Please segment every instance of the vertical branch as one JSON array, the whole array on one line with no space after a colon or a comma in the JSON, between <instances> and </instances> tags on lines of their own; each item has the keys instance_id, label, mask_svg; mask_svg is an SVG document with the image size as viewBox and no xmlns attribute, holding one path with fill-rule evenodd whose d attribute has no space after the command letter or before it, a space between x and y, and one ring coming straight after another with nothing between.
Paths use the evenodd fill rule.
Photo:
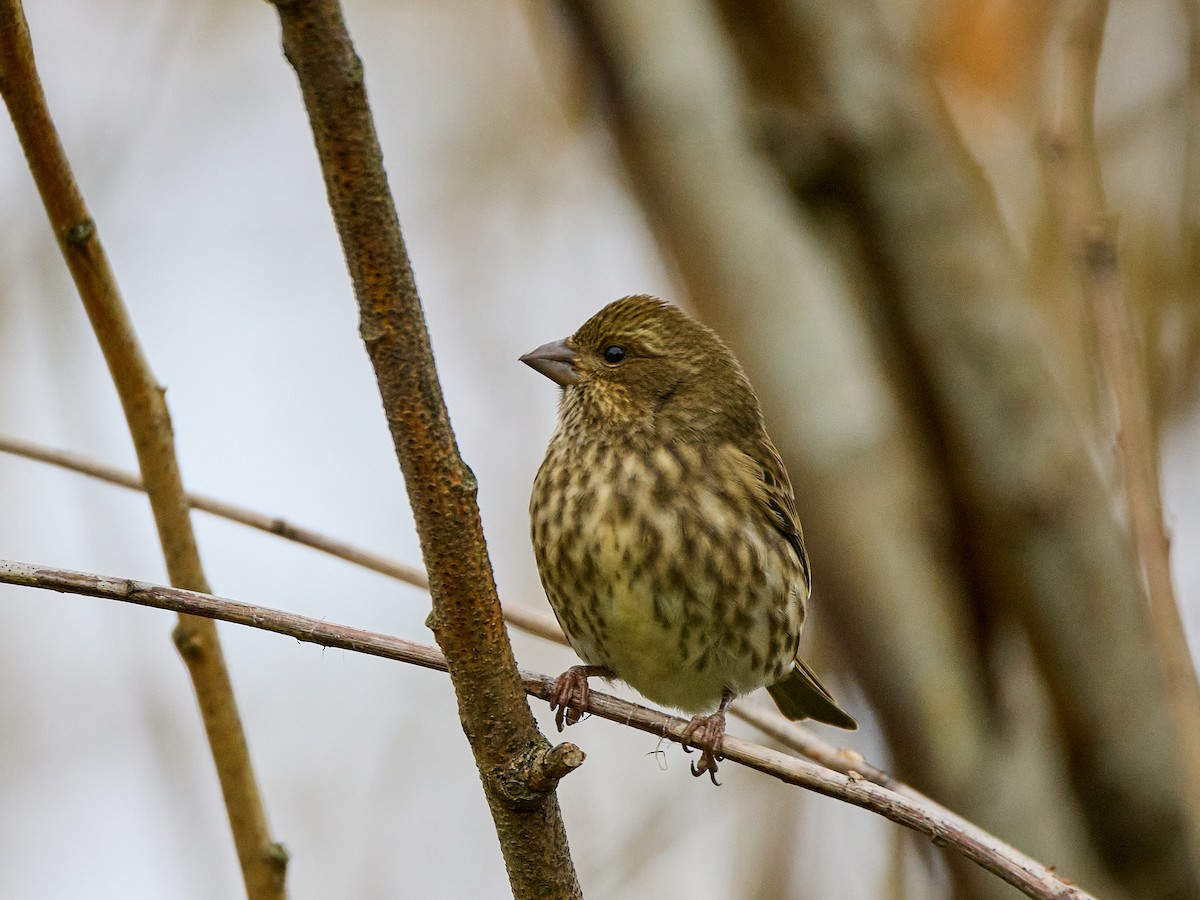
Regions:
<instances>
[{"instance_id":1,"label":"vertical branch","mask_svg":"<svg viewBox=\"0 0 1200 900\"><path fill-rule=\"evenodd\" d=\"M474 475L460 457L441 392L420 301L382 163L382 156L364 88L362 65L347 33L338 0L276 0L286 57L296 71L311 124L331 208L360 307L361 332L376 373L385 411L410 499L428 575L433 607L430 624L447 660L463 727L473 751L507 865L513 893L518 898L580 897L554 788L561 773L537 771L549 745L535 727L503 623L478 511Z\"/></svg>"},{"instance_id":2,"label":"vertical branch","mask_svg":"<svg viewBox=\"0 0 1200 900\"><path fill-rule=\"evenodd\" d=\"M178 467L168 408L138 341L108 261L53 124L36 69L30 37L20 0L0 0L0 87L56 237L110 370L130 429L172 584L189 590L209 592L189 518L189 508ZM181 614L173 637L189 671L215 763L248 895L256 899L285 897L286 851L272 841L238 710L213 621Z\"/></svg>"},{"instance_id":3,"label":"vertical branch","mask_svg":"<svg viewBox=\"0 0 1200 900\"><path fill-rule=\"evenodd\" d=\"M1073 256L1083 297L1093 317L1100 365L1117 417L1116 447L1133 542L1145 582L1155 640L1165 673L1170 707L1184 756L1195 834L1200 839L1200 734L1200 691L1173 589L1169 567L1170 542L1164 526L1160 488L1159 450L1150 411L1145 369L1139 358L1138 343L1120 279L1115 219L1107 210L1094 126L1096 80L1108 10L1108 0L1075 0L1064 7L1061 38L1057 49L1061 77L1052 105L1044 159L1064 245Z\"/></svg>"}]
</instances>

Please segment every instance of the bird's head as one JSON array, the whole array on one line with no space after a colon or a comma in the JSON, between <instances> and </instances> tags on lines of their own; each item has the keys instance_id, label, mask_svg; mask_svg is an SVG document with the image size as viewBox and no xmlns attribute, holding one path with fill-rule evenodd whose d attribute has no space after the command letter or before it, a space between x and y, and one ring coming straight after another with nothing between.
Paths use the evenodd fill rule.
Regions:
<instances>
[{"instance_id":1,"label":"bird's head","mask_svg":"<svg viewBox=\"0 0 1200 900\"><path fill-rule=\"evenodd\" d=\"M611 425L630 424L647 425L662 433L677 429L701 431L720 425L735 427L762 422L757 400L732 352L714 332L674 306L645 294L618 299L601 310L569 337L542 346L522 356L520 360L563 387L563 414L573 413Z\"/></svg>"}]
</instances>

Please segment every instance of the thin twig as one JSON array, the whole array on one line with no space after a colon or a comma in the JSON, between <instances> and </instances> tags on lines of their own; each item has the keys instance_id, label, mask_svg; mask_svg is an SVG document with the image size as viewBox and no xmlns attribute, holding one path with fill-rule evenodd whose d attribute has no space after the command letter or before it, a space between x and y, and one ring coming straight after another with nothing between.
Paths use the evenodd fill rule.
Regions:
<instances>
[{"instance_id":1,"label":"thin twig","mask_svg":"<svg viewBox=\"0 0 1200 900\"><path fill-rule=\"evenodd\" d=\"M93 221L79 190L49 112L36 68L29 32L20 0L0 0L0 87L53 230L104 355L128 423L172 584L200 591L209 591L194 537L175 452L169 413L164 397L138 341ZM213 621L181 615L174 633L175 643L188 668L216 768L248 896L257 900L281 900L285 895L287 852L271 838L236 701Z\"/></svg>"},{"instance_id":2,"label":"thin twig","mask_svg":"<svg viewBox=\"0 0 1200 900\"><path fill-rule=\"evenodd\" d=\"M284 53L297 75L313 134L331 210L358 301L361 334L372 363L412 510L428 575L433 611L428 621L446 658L463 728L472 749L505 860L512 892L517 900L581 896L552 779L542 772L523 781L528 759L542 757L550 746L537 727L523 691L503 619L482 529L474 475L461 458L442 394L420 300L382 160L382 153L365 93L363 67L354 49L337 0L273 0L280 18Z\"/></svg>"},{"instance_id":3,"label":"thin twig","mask_svg":"<svg viewBox=\"0 0 1200 900\"><path fill-rule=\"evenodd\" d=\"M428 591L428 578L423 570L293 523L281 517L270 516L211 496L190 492L185 497L191 508L277 536ZM0 434L0 452L46 463L135 491L145 491L141 478L136 474L82 455L48 447L13 436ZM549 614L521 605L505 604L503 610L505 621L524 632L560 644L567 643L554 618Z\"/></svg>"},{"instance_id":4,"label":"thin twig","mask_svg":"<svg viewBox=\"0 0 1200 900\"><path fill-rule=\"evenodd\" d=\"M1095 326L1100 365L1117 418L1116 446L1132 537L1144 578L1158 653L1164 670L1176 737L1184 758L1195 845L1200 847L1200 690L1171 581L1169 564L1170 542L1164 525L1160 487L1159 449L1149 406L1147 379L1120 277L1115 219L1107 209L1094 125L1096 79L1108 10L1108 0L1075 0L1065 5L1061 39L1056 49L1062 75L1049 103L1051 118L1043 157L1064 245L1074 258L1080 289Z\"/></svg>"},{"instance_id":5,"label":"thin twig","mask_svg":"<svg viewBox=\"0 0 1200 900\"><path fill-rule=\"evenodd\" d=\"M422 570L292 523L282 518L274 517L219 499L189 491L184 498L191 508L292 541L428 591L428 579ZM48 447L14 436L0 434L0 452L42 462L92 477L102 481L136 491L145 491L143 481L136 473L110 465L80 454Z\"/></svg>"},{"instance_id":6,"label":"thin twig","mask_svg":"<svg viewBox=\"0 0 1200 900\"><path fill-rule=\"evenodd\" d=\"M735 737L726 735L722 747L724 758L790 783L860 807L925 835L935 844L951 848L1033 898L1049 900L1095 900L1086 892L1062 881L1046 867L959 816L924 800L903 795L867 780L857 773L843 774ZM436 649L421 644L238 601L142 582L0 560L0 582L61 592L86 595L213 618L294 637L301 641L372 655L447 672L446 658ZM586 712L681 744L687 721L592 690ZM553 677L521 670L520 677L525 693L548 701L554 689ZM551 755L550 765L564 761L572 769L582 758L570 748Z\"/></svg>"}]
</instances>

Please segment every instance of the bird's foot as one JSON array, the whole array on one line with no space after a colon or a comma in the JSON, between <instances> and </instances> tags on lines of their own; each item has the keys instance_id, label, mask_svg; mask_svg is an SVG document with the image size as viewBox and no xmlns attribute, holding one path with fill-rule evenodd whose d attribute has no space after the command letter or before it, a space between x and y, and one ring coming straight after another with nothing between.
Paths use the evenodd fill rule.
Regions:
<instances>
[{"instance_id":1,"label":"bird's foot","mask_svg":"<svg viewBox=\"0 0 1200 900\"><path fill-rule=\"evenodd\" d=\"M605 666L596 666L581 665L569 668L557 678L549 700L551 710L555 712L555 724L560 733L566 725L573 725L579 721L587 707L589 695L588 679L592 676L612 677L612 671Z\"/></svg>"},{"instance_id":2,"label":"bird's foot","mask_svg":"<svg viewBox=\"0 0 1200 900\"><path fill-rule=\"evenodd\" d=\"M725 729L725 718L726 710L733 698L732 692L724 691L719 709L708 715L693 717L682 733L682 745L686 752L690 752L689 744L702 751L700 762L691 764L691 771L694 776L699 777L707 773L714 785L720 785L716 778L719 761L725 759L721 753Z\"/></svg>"}]
</instances>

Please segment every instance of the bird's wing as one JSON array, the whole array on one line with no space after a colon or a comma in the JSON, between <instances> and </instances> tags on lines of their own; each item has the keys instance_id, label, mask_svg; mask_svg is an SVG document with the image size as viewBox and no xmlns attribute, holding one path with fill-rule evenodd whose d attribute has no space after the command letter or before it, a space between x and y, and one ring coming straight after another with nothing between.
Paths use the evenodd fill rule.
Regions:
<instances>
[{"instance_id":1,"label":"bird's wing","mask_svg":"<svg viewBox=\"0 0 1200 900\"><path fill-rule=\"evenodd\" d=\"M742 454L759 488L758 497L763 512L776 530L787 540L797 555L804 576L806 587L811 588L811 577L808 555L804 545L803 534L795 504L793 490L783 462L773 444L765 437L756 454Z\"/></svg>"}]
</instances>

